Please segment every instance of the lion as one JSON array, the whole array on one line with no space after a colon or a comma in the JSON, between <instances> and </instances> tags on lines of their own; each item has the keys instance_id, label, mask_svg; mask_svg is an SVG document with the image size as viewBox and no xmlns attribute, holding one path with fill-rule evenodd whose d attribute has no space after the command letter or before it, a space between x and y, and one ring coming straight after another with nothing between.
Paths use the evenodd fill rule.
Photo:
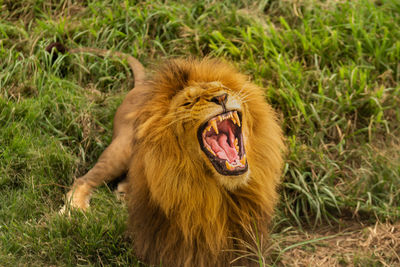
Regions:
<instances>
[{"instance_id":1,"label":"lion","mask_svg":"<svg viewBox=\"0 0 400 267\"><path fill-rule=\"evenodd\" d=\"M147 79L139 62L129 56L123 56L130 60L135 77L135 88L130 91L116 112L115 116L112 142L101 155L94 167L86 174L76 180L67 195L67 201L73 208L88 209L91 192L94 188L126 173L124 188L128 213L128 233L132 239L134 252L139 260L150 265L173 267L178 266L229 266L233 265L250 266L259 266L259 259L247 255L257 254L267 243L269 224L278 198L277 191L282 170L284 146L282 130L278 122L276 113L270 105L266 103L263 89L251 82L248 76L240 73L231 64L216 58L192 59L173 59L165 62ZM83 50L105 55L105 51Z\"/></svg>"}]
</instances>

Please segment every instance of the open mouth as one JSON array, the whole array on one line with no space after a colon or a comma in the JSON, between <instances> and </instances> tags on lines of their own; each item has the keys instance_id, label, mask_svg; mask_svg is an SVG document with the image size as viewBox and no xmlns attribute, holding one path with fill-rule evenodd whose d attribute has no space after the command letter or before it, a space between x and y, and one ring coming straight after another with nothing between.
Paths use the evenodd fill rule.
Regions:
<instances>
[{"instance_id":1,"label":"open mouth","mask_svg":"<svg viewBox=\"0 0 400 267\"><path fill-rule=\"evenodd\" d=\"M212 118L199 128L198 133L198 137L201 149L202 149L213 165L218 172L223 175L239 175L247 172L248 166L245 152L241 124L241 114L236 111L229 111L229 112L218 115Z\"/></svg>"}]
</instances>

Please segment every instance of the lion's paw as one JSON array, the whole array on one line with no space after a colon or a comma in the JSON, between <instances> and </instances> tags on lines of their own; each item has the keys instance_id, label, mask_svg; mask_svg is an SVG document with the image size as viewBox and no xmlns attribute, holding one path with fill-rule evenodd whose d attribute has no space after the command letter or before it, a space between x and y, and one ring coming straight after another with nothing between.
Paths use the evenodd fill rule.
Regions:
<instances>
[{"instance_id":1,"label":"lion's paw","mask_svg":"<svg viewBox=\"0 0 400 267\"><path fill-rule=\"evenodd\" d=\"M116 197L119 201L124 202L126 199L126 195L128 188L128 182L125 180L124 180L118 184L117 188L114 192L116 196Z\"/></svg>"},{"instance_id":2,"label":"lion's paw","mask_svg":"<svg viewBox=\"0 0 400 267\"><path fill-rule=\"evenodd\" d=\"M90 199L91 195L88 193L84 194L86 193L81 192L78 190L72 190L67 193L65 202L64 206L60 209L59 214L65 215L64 214L70 215L70 211L74 209L79 210L86 211L89 207Z\"/></svg>"}]
</instances>

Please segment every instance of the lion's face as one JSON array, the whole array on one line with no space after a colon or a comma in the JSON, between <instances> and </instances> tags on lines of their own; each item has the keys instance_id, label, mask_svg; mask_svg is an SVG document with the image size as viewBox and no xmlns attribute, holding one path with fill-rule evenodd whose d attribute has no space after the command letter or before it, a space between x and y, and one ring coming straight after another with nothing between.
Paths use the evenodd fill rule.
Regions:
<instances>
[{"instance_id":1,"label":"lion's face","mask_svg":"<svg viewBox=\"0 0 400 267\"><path fill-rule=\"evenodd\" d=\"M248 180L249 174L249 168L246 155L246 126L244 112L244 104L241 99L240 94L235 92L224 86L219 82L209 82L211 83L194 84L185 88L178 94L174 98L171 104L171 110L174 114L177 122L176 125L177 136L184 137L180 141L184 147L188 150L192 159L198 159L202 160L220 183L229 189L233 189L243 184Z\"/></svg>"}]
</instances>

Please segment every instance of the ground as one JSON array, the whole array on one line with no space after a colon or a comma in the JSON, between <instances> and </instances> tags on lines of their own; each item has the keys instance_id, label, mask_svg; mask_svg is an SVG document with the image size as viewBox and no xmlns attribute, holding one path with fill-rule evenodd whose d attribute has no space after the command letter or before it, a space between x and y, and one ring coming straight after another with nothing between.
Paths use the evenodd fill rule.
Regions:
<instances>
[{"instance_id":1,"label":"ground","mask_svg":"<svg viewBox=\"0 0 400 267\"><path fill-rule=\"evenodd\" d=\"M279 265L288 266L398 266L400 262L400 224L385 224L379 223L369 226L352 222L347 222L344 227L323 227L322 229L302 232L294 230L289 232L285 235L279 234L275 240L274 245L278 247L279 255L278 259Z\"/></svg>"}]
</instances>

